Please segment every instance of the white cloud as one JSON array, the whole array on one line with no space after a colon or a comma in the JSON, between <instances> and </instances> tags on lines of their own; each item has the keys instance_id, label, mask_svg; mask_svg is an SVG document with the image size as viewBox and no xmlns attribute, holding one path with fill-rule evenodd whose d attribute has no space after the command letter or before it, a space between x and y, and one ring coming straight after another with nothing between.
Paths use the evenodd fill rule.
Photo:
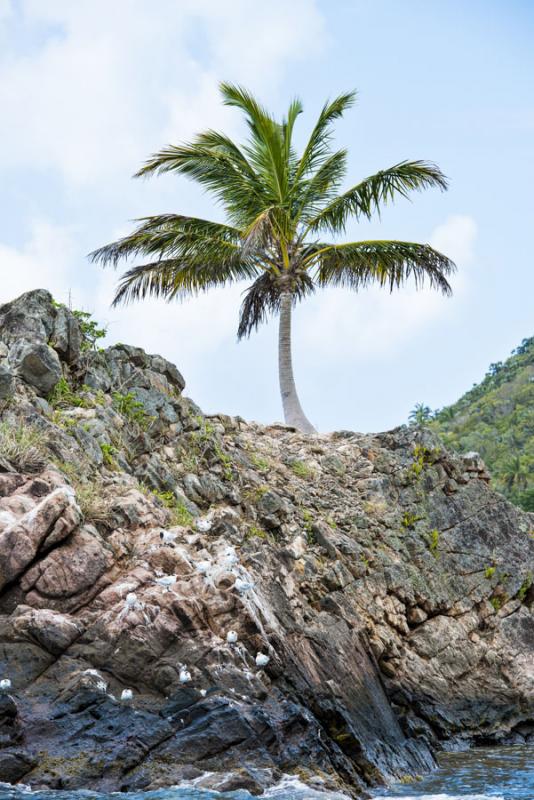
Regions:
<instances>
[{"instance_id":1,"label":"white cloud","mask_svg":"<svg viewBox=\"0 0 534 800\"><path fill-rule=\"evenodd\" d=\"M16 54L8 49L0 59L0 102L4 118L11 122L0 131L0 167L23 165L44 170L57 169L68 184L81 186L113 181L116 176L129 176L148 154L165 143L169 136L186 139L200 127L237 117L221 107L216 89L219 78L239 80L260 89L272 91L288 62L321 45L322 21L313 0L271 0L268 6L236 0L222 4L213 0L158 0L157 9L144 0L45 0L21 0L27 28L48 26L50 34L37 49ZM0 16L5 7L5 0L0 0Z\"/></svg>"},{"instance_id":2,"label":"white cloud","mask_svg":"<svg viewBox=\"0 0 534 800\"><path fill-rule=\"evenodd\" d=\"M8 302L24 292L38 288L48 288L59 300L67 302L70 288L70 278L74 273L73 267L77 260L75 231L52 225L44 221L35 221L32 225L29 240L20 248L13 247L0 243L0 272L2 279L1 303Z\"/></svg>"},{"instance_id":3,"label":"white cloud","mask_svg":"<svg viewBox=\"0 0 534 800\"><path fill-rule=\"evenodd\" d=\"M377 286L357 294L341 289L330 289L319 293L298 312L298 338L303 356L310 351L330 361L367 360L397 352L410 340L454 310L454 298L462 295L468 284L464 267L473 261L477 225L471 217L458 215L450 217L434 230L430 238L430 243L456 261L459 271L450 279L454 294L452 299L428 289L418 291L410 285L391 294Z\"/></svg>"},{"instance_id":4,"label":"white cloud","mask_svg":"<svg viewBox=\"0 0 534 800\"><path fill-rule=\"evenodd\" d=\"M12 7L11 0L0 0L0 22L5 19L9 17L12 13L13 8Z\"/></svg>"},{"instance_id":5,"label":"white cloud","mask_svg":"<svg viewBox=\"0 0 534 800\"><path fill-rule=\"evenodd\" d=\"M436 227L431 237L431 245L451 258L459 265L464 266L471 264L474 259L474 245L477 233L477 225L472 217L465 215L452 215L442 224Z\"/></svg>"}]
</instances>

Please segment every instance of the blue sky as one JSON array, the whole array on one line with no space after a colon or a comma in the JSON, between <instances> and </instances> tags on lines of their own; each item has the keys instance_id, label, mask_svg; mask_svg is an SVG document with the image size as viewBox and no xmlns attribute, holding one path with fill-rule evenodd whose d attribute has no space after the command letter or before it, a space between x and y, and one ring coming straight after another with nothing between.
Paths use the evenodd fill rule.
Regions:
<instances>
[{"instance_id":1,"label":"blue sky","mask_svg":"<svg viewBox=\"0 0 534 800\"><path fill-rule=\"evenodd\" d=\"M386 210L380 221L348 228L347 238L397 238L433 243L458 262L452 300L409 288L392 296L373 289L358 295L337 291L324 292L298 308L295 316L294 353L297 382L305 412L320 429L382 430L403 422L416 401L436 407L452 402L482 376L489 363L503 358L525 337L534 334L534 271L530 243L534 222L532 187L534 183L534 6L531 2L380 0L365 2L338 0L271 0L269 4L235 0L0 0L0 238L1 302L27 289L45 286L60 299L90 311L108 325L108 341L128 341L174 360L187 378L187 392L207 411L221 411L267 422L281 418L277 384L276 325L271 323L246 342L235 343L240 286L170 306L154 302L118 310L109 308L117 275L88 264L84 254L130 229L129 219L166 210L220 219L220 210L196 187L176 176L137 182L129 177L149 154L166 143L182 141L204 127L222 128L238 139L243 132L236 113L220 106L216 84L222 79L244 83L280 114L296 93L306 105L298 126L303 138L325 98L356 87L359 101L338 127L338 143L350 149L349 183L403 159L422 158L436 161L450 178L450 191L421 193Z\"/></svg>"}]
</instances>

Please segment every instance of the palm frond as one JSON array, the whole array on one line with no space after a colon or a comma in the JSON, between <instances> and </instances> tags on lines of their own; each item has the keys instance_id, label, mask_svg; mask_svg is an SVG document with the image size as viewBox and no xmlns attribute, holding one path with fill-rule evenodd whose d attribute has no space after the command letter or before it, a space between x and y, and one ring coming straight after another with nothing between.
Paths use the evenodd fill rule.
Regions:
<instances>
[{"instance_id":1,"label":"palm frond","mask_svg":"<svg viewBox=\"0 0 534 800\"><path fill-rule=\"evenodd\" d=\"M347 221L351 216L357 219L364 217L370 219L374 212L380 213L381 206L393 201L397 196L408 197L409 191L421 191L430 187L437 187L444 191L447 187L447 179L434 163L423 161L405 161L370 176L335 199L312 218L309 222L309 231L328 230L333 233L344 232Z\"/></svg>"},{"instance_id":2,"label":"palm frond","mask_svg":"<svg viewBox=\"0 0 534 800\"><path fill-rule=\"evenodd\" d=\"M291 291L294 304L316 291L311 276L305 272L294 273L290 284L282 284L273 273L265 272L246 290L240 311L240 318L238 330L238 339L248 336L263 323L267 320L270 315L278 313L280 306L280 299L283 292Z\"/></svg>"},{"instance_id":3,"label":"palm frond","mask_svg":"<svg viewBox=\"0 0 534 800\"><path fill-rule=\"evenodd\" d=\"M113 303L115 305L143 299L149 296L171 300L197 294L215 287L220 287L243 280L256 279L260 271L253 260L242 260L238 258L229 258L222 262L186 262L176 258L168 258L137 266L125 272L121 277Z\"/></svg>"},{"instance_id":4,"label":"palm frond","mask_svg":"<svg viewBox=\"0 0 534 800\"><path fill-rule=\"evenodd\" d=\"M338 286L355 290L364 288L374 283L387 287L392 291L405 283L412 277L418 289L426 283L432 288L439 289L444 295L450 295L452 290L447 278L456 270L455 264L448 258L428 245L399 241L363 241L337 245L317 245L315 250L308 257L309 264L317 264L316 281L321 286Z\"/></svg>"},{"instance_id":5,"label":"palm frond","mask_svg":"<svg viewBox=\"0 0 534 800\"><path fill-rule=\"evenodd\" d=\"M278 123L258 102L251 93L239 86L228 83L221 83L220 88L224 104L236 107L244 112L251 134L251 139L245 150L248 158L257 173L259 173L278 202L283 201L287 193L289 174L289 164L286 156L285 135L284 126ZM297 104L289 111L295 118L297 110Z\"/></svg>"},{"instance_id":6,"label":"palm frond","mask_svg":"<svg viewBox=\"0 0 534 800\"><path fill-rule=\"evenodd\" d=\"M311 171L315 170L329 153L329 145L331 136L330 127L335 120L340 118L347 109L353 105L356 99L356 92L352 91L338 96L332 101L326 103L322 109L300 159L295 176L297 180Z\"/></svg>"},{"instance_id":7,"label":"palm frond","mask_svg":"<svg viewBox=\"0 0 534 800\"><path fill-rule=\"evenodd\" d=\"M166 214L149 217L139 220L142 224L129 235L94 251L88 256L92 261L116 267L121 259L139 255L148 256L189 258L192 256L206 258L213 258L218 261L235 256L240 250L240 231L230 226L198 218L179 215Z\"/></svg>"}]
</instances>

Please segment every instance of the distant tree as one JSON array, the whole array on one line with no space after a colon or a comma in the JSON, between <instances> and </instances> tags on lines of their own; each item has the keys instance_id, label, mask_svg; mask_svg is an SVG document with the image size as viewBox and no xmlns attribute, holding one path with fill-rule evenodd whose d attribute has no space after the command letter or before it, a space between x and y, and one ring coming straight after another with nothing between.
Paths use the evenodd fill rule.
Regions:
<instances>
[{"instance_id":1,"label":"distant tree","mask_svg":"<svg viewBox=\"0 0 534 800\"><path fill-rule=\"evenodd\" d=\"M430 187L447 188L446 178L435 164L423 161L404 161L369 177L339 193L347 168L347 151L331 149L332 126L354 102L355 92L344 94L325 104L300 155L293 140L294 125L303 108L297 99L290 104L285 118L278 122L248 91L227 83L220 85L224 104L238 108L244 115L250 136L242 147L222 133L211 130L198 134L190 144L167 146L152 157L136 175L143 176L172 172L188 176L212 194L226 212L225 224L173 213L146 217L132 233L91 253L92 260L116 266L120 260L140 256L147 260L122 274L114 304L143 299L150 295L171 301L239 281L250 281L242 305L237 337L247 336L272 314L279 315L279 378L285 421L306 433L315 431L301 408L294 381L291 348L291 316L294 305L327 285L359 290L375 283L392 291L412 278L418 288L425 282L446 294L452 293L447 278L455 268L451 260L426 244L385 240L337 242L335 236L344 234L348 221L367 219L396 198Z\"/></svg>"},{"instance_id":2,"label":"distant tree","mask_svg":"<svg viewBox=\"0 0 534 800\"><path fill-rule=\"evenodd\" d=\"M439 418L439 420L444 422L448 421L452 421L456 415L455 409L451 406L445 407L438 411L434 416Z\"/></svg>"},{"instance_id":3,"label":"distant tree","mask_svg":"<svg viewBox=\"0 0 534 800\"><path fill-rule=\"evenodd\" d=\"M502 478L504 485L509 492L523 490L527 488L528 484L529 475L527 466L524 461L520 456L513 456L506 461L503 467Z\"/></svg>"},{"instance_id":4,"label":"distant tree","mask_svg":"<svg viewBox=\"0 0 534 800\"><path fill-rule=\"evenodd\" d=\"M409 421L411 425L422 427L428 424L433 419L433 413L431 408L423 403L417 403L409 415Z\"/></svg>"}]
</instances>

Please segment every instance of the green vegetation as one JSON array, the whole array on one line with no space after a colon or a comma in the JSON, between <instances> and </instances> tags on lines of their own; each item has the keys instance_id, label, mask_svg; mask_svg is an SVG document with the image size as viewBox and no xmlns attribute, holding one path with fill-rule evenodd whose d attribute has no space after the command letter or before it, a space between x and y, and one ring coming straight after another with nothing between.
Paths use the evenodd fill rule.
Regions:
<instances>
[{"instance_id":1,"label":"green vegetation","mask_svg":"<svg viewBox=\"0 0 534 800\"><path fill-rule=\"evenodd\" d=\"M429 550L435 558L439 558L439 546L440 534L439 530L433 529L428 535Z\"/></svg>"},{"instance_id":2,"label":"green vegetation","mask_svg":"<svg viewBox=\"0 0 534 800\"><path fill-rule=\"evenodd\" d=\"M102 453L104 465L113 470L117 469L118 466L114 456L117 452L117 449L113 445L106 443L100 443L100 448Z\"/></svg>"},{"instance_id":3,"label":"green vegetation","mask_svg":"<svg viewBox=\"0 0 534 800\"><path fill-rule=\"evenodd\" d=\"M177 498L173 491L163 491L152 489L148 490L161 504L171 512L171 526L189 527L195 518L187 508L183 500Z\"/></svg>"},{"instance_id":4,"label":"green vegetation","mask_svg":"<svg viewBox=\"0 0 534 800\"><path fill-rule=\"evenodd\" d=\"M98 323L92 317L91 313L78 310L73 310L73 314L77 319L79 323L82 336L81 352L85 352L98 349L97 342L105 337L107 332L106 328L100 328Z\"/></svg>"},{"instance_id":5,"label":"green vegetation","mask_svg":"<svg viewBox=\"0 0 534 800\"><path fill-rule=\"evenodd\" d=\"M524 601L532 585L533 585L534 579L531 573L528 573L521 586L517 594L518 599L522 602Z\"/></svg>"},{"instance_id":6,"label":"green vegetation","mask_svg":"<svg viewBox=\"0 0 534 800\"><path fill-rule=\"evenodd\" d=\"M416 444L413 450L413 461L410 467L410 471L415 478L419 478L425 467L433 464L439 456L440 452L438 448L430 449L425 446L420 444Z\"/></svg>"},{"instance_id":7,"label":"green vegetation","mask_svg":"<svg viewBox=\"0 0 534 800\"><path fill-rule=\"evenodd\" d=\"M293 473L297 476L304 479L309 479L315 476L315 472L309 465L302 461L298 460L295 460L290 463L290 467Z\"/></svg>"},{"instance_id":8,"label":"green vegetation","mask_svg":"<svg viewBox=\"0 0 534 800\"><path fill-rule=\"evenodd\" d=\"M415 525L415 523L425 518L424 517L407 511L405 511L402 517L401 522L402 527L406 529L413 528Z\"/></svg>"},{"instance_id":9,"label":"green vegetation","mask_svg":"<svg viewBox=\"0 0 534 800\"><path fill-rule=\"evenodd\" d=\"M80 310L75 310L69 309L78 321L82 339L80 348L82 353L92 351L98 350L97 343L106 336L107 329L99 327L99 323L93 319L91 313ZM67 308L65 305L56 301L52 301L55 308Z\"/></svg>"},{"instance_id":10,"label":"green vegetation","mask_svg":"<svg viewBox=\"0 0 534 800\"><path fill-rule=\"evenodd\" d=\"M478 451L491 472L494 487L525 510L534 511L534 337L524 340L506 361L492 364L482 382L475 386L453 405L434 414L429 426L439 433L447 447L463 452Z\"/></svg>"},{"instance_id":11,"label":"green vegetation","mask_svg":"<svg viewBox=\"0 0 534 800\"><path fill-rule=\"evenodd\" d=\"M489 580L490 579L492 578L496 571L496 567L494 566L488 566L485 570L485 578Z\"/></svg>"},{"instance_id":12,"label":"green vegetation","mask_svg":"<svg viewBox=\"0 0 534 800\"><path fill-rule=\"evenodd\" d=\"M270 468L270 464L268 460L253 453L248 455L250 461L253 465L260 473L264 473L268 472Z\"/></svg>"},{"instance_id":13,"label":"green vegetation","mask_svg":"<svg viewBox=\"0 0 534 800\"><path fill-rule=\"evenodd\" d=\"M155 418L149 415L146 411L142 402L138 401L133 393L123 394L115 391L112 396L114 408L131 422L135 424L142 430L147 430Z\"/></svg>"},{"instance_id":14,"label":"green vegetation","mask_svg":"<svg viewBox=\"0 0 534 800\"><path fill-rule=\"evenodd\" d=\"M83 386L79 392L73 389L65 376L62 376L48 397L48 401L54 409L74 407L87 408L93 407L96 404L88 397L80 393L89 391L89 387Z\"/></svg>"},{"instance_id":15,"label":"green vegetation","mask_svg":"<svg viewBox=\"0 0 534 800\"><path fill-rule=\"evenodd\" d=\"M349 221L369 220L394 200L431 187L446 190L447 180L436 165L426 161L402 161L343 190L347 171L348 155L346 149L332 150L332 125L355 103L355 92L345 93L324 106L301 153L297 152L293 131L303 109L300 100L294 99L282 120L275 119L247 90L224 82L220 88L224 104L238 109L244 115L250 137L241 147L224 134L211 129L200 133L188 144L167 146L151 157L139 171L137 177L173 172L196 181L223 207L226 218L223 223L177 214L146 216L132 233L91 253L93 261L115 266L124 259L139 258L144 262L126 270L120 281L114 304L143 299L151 295L172 300L244 279L249 285L240 312L238 338L248 336L272 315L280 316L280 387L286 423L305 432L314 432L300 405L294 382L291 358L291 318L293 306L319 288L338 286L357 291L373 283L393 291L412 278L418 287L424 282L448 295L452 291L447 279L455 267L449 259L426 244L380 240L339 243Z\"/></svg>"},{"instance_id":16,"label":"green vegetation","mask_svg":"<svg viewBox=\"0 0 534 800\"><path fill-rule=\"evenodd\" d=\"M18 419L14 422L6 421L0 422L0 457L6 459L18 472L37 472L44 468L48 459L46 447L48 443L48 438L47 434L35 426L28 423L22 419Z\"/></svg>"}]
</instances>

